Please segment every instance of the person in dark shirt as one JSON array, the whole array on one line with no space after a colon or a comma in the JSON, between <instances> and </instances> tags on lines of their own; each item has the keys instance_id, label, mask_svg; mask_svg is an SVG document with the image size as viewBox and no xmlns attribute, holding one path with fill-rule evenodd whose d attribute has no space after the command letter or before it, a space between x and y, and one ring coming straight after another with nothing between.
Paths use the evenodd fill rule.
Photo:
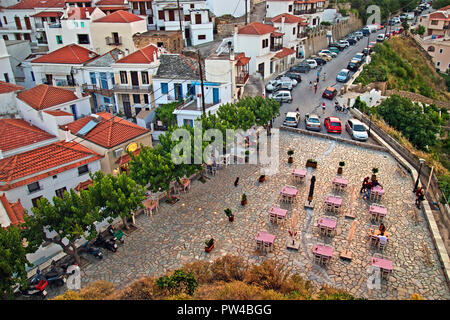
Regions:
<instances>
[{"instance_id":1,"label":"person in dark shirt","mask_svg":"<svg viewBox=\"0 0 450 320\"><path fill-rule=\"evenodd\" d=\"M381 223L379 229L379 230L382 236L385 232L386 228L383 223Z\"/></svg>"},{"instance_id":2,"label":"person in dark shirt","mask_svg":"<svg viewBox=\"0 0 450 320\"><path fill-rule=\"evenodd\" d=\"M363 199L364 199L368 200L370 197L371 190L373 186L372 180L371 182L370 180L367 184L366 188L363 195Z\"/></svg>"},{"instance_id":3,"label":"person in dark shirt","mask_svg":"<svg viewBox=\"0 0 450 320\"><path fill-rule=\"evenodd\" d=\"M362 185L362 187L360 191L360 193L364 193L362 192L365 191L367 186L368 180L369 182L369 177L365 177L367 178L364 178Z\"/></svg>"}]
</instances>

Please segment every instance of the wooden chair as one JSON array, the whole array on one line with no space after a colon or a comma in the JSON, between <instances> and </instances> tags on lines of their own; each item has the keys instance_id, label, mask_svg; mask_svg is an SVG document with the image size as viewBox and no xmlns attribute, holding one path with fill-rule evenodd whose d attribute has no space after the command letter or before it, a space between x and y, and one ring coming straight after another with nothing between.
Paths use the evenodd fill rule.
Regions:
<instances>
[{"instance_id":1,"label":"wooden chair","mask_svg":"<svg viewBox=\"0 0 450 320\"><path fill-rule=\"evenodd\" d=\"M277 219L275 215L274 214L270 214L270 222L272 223L276 223L277 221Z\"/></svg>"},{"instance_id":2,"label":"wooden chair","mask_svg":"<svg viewBox=\"0 0 450 320\"><path fill-rule=\"evenodd\" d=\"M281 224L279 223L283 224L285 219L283 217L279 216L277 216L277 224Z\"/></svg>"},{"instance_id":3,"label":"wooden chair","mask_svg":"<svg viewBox=\"0 0 450 320\"><path fill-rule=\"evenodd\" d=\"M326 256L323 256L322 259L322 265L327 266L329 266L331 258Z\"/></svg>"},{"instance_id":4,"label":"wooden chair","mask_svg":"<svg viewBox=\"0 0 450 320\"><path fill-rule=\"evenodd\" d=\"M383 252L386 246L387 242L387 241L383 243L384 242L378 241L378 249L382 252Z\"/></svg>"},{"instance_id":5,"label":"wooden chair","mask_svg":"<svg viewBox=\"0 0 450 320\"><path fill-rule=\"evenodd\" d=\"M272 251L271 248L272 247L270 243L266 242L264 242L264 248L266 252L270 252Z\"/></svg>"},{"instance_id":6,"label":"wooden chair","mask_svg":"<svg viewBox=\"0 0 450 320\"><path fill-rule=\"evenodd\" d=\"M333 208L333 212L338 213L340 213L341 206L337 205L334 205Z\"/></svg>"},{"instance_id":7,"label":"wooden chair","mask_svg":"<svg viewBox=\"0 0 450 320\"><path fill-rule=\"evenodd\" d=\"M262 250L263 246L263 242L259 240L256 240L257 251L258 250Z\"/></svg>"},{"instance_id":8,"label":"wooden chair","mask_svg":"<svg viewBox=\"0 0 450 320\"><path fill-rule=\"evenodd\" d=\"M320 265L322 260L322 257L320 255L316 254L314 254L314 263Z\"/></svg>"},{"instance_id":9,"label":"wooden chair","mask_svg":"<svg viewBox=\"0 0 450 320\"><path fill-rule=\"evenodd\" d=\"M330 211L332 212L334 207L333 204L329 203L325 203L325 207L326 211Z\"/></svg>"}]
</instances>

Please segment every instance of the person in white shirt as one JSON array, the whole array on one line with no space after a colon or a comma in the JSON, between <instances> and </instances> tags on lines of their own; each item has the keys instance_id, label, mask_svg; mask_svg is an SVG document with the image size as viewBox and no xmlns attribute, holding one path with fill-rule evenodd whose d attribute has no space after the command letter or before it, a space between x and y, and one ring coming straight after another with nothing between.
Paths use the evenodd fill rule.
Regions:
<instances>
[{"instance_id":1,"label":"person in white shirt","mask_svg":"<svg viewBox=\"0 0 450 320\"><path fill-rule=\"evenodd\" d=\"M383 245L387 243L387 238L384 234L383 232L382 234L381 234L377 236L380 242L380 244L384 244Z\"/></svg>"}]
</instances>

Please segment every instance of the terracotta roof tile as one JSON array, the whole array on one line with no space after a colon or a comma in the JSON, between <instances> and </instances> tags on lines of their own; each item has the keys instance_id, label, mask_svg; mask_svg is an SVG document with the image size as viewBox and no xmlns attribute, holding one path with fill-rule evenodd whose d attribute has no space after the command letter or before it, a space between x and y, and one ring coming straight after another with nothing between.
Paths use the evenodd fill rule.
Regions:
<instances>
[{"instance_id":1,"label":"terracotta roof tile","mask_svg":"<svg viewBox=\"0 0 450 320\"><path fill-rule=\"evenodd\" d=\"M95 7L70 7L69 11L68 11L66 20L84 20L88 19L86 15L87 11L90 15L95 9L99 9Z\"/></svg>"},{"instance_id":2,"label":"terracotta roof tile","mask_svg":"<svg viewBox=\"0 0 450 320\"><path fill-rule=\"evenodd\" d=\"M73 114L67 112L62 110L48 110L44 111L44 112L54 116L73 116Z\"/></svg>"},{"instance_id":3,"label":"terracotta roof tile","mask_svg":"<svg viewBox=\"0 0 450 320\"><path fill-rule=\"evenodd\" d=\"M53 175L57 172L62 172L78 166L95 161L103 157L102 156L76 142L59 141L39 148L8 157L0 160L0 179L5 185L0 186L0 190L7 190L42 179L47 176ZM12 183L15 180L27 177L32 176L26 179ZM41 173L41 172L50 170L49 172Z\"/></svg>"},{"instance_id":4,"label":"terracotta roof tile","mask_svg":"<svg viewBox=\"0 0 450 320\"><path fill-rule=\"evenodd\" d=\"M80 182L75 188L75 190L79 192L80 190L84 190L88 189L89 186L93 184L93 181L90 179L87 180L82 182Z\"/></svg>"},{"instance_id":5,"label":"terracotta roof tile","mask_svg":"<svg viewBox=\"0 0 450 320\"><path fill-rule=\"evenodd\" d=\"M82 64L91 60L99 56L98 54L76 44L70 44L47 54L37 58L31 61L31 63L50 63L73 64Z\"/></svg>"},{"instance_id":6,"label":"terracotta roof tile","mask_svg":"<svg viewBox=\"0 0 450 320\"><path fill-rule=\"evenodd\" d=\"M96 6L109 5L125 5L124 0L101 0L97 2L96 1Z\"/></svg>"},{"instance_id":7,"label":"terracotta roof tile","mask_svg":"<svg viewBox=\"0 0 450 320\"><path fill-rule=\"evenodd\" d=\"M98 19L93 22L98 23L130 23L144 20L144 19L134 14L127 11L121 10L119 10L115 12Z\"/></svg>"},{"instance_id":8,"label":"terracotta roof tile","mask_svg":"<svg viewBox=\"0 0 450 320\"><path fill-rule=\"evenodd\" d=\"M275 56L277 58L282 58L296 53L296 51L292 49L283 47L281 51L277 52Z\"/></svg>"},{"instance_id":9,"label":"terracotta roof tile","mask_svg":"<svg viewBox=\"0 0 450 320\"><path fill-rule=\"evenodd\" d=\"M288 13L285 13L278 15L271 20L272 22L277 23L281 23L283 16L285 19L285 23L299 23L304 21L306 20L302 18Z\"/></svg>"},{"instance_id":10,"label":"terracotta roof tile","mask_svg":"<svg viewBox=\"0 0 450 320\"><path fill-rule=\"evenodd\" d=\"M272 26L258 22L254 22L252 23L247 25L239 29L238 34L260 35L262 35L274 32L277 29Z\"/></svg>"},{"instance_id":11,"label":"terracotta roof tile","mask_svg":"<svg viewBox=\"0 0 450 320\"><path fill-rule=\"evenodd\" d=\"M3 195L0 195L0 200L7 214L10 221L11 225L15 225L18 226L23 223L25 222L23 216L24 218L24 209L21 203L20 204L20 199L15 203L10 203L6 197L6 196L3 192Z\"/></svg>"},{"instance_id":12,"label":"terracotta roof tile","mask_svg":"<svg viewBox=\"0 0 450 320\"><path fill-rule=\"evenodd\" d=\"M128 55L121 59L116 61L116 63L134 63L138 64L140 63L145 64L154 62L154 54L155 52L157 57L158 55L158 48L153 45L149 45L145 47Z\"/></svg>"},{"instance_id":13,"label":"terracotta roof tile","mask_svg":"<svg viewBox=\"0 0 450 320\"><path fill-rule=\"evenodd\" d=\"M64 14L62 12L56 11L43 11L36 14L32 15L32 17L60 17Z\"/></svg>"},{"instance_id":14,"label":"terracotta roof tile","mask_svg":"<svg viewBox=\"0 0 450 320\"><path fill-rule=\"evenodd\" d=\"M64 0L21 0L20 2L14 5L8 7L5 9L26 9L45 8L65 8L65 4Z\"/></svg>"},{"instance_id":15,"label":"terracotta roof tile","mask_svg":"<svg viewBox=\"0 0 450 320\"><path fill-rule=\"evenodd\" d=\"M6 93L13 92L24 89L24 87L10 83L2 81L0 81L0 94Z\"/></svg>"},{"instance_id":16,"label":"terracotta roof tile","mask_svg":"<svg viewBox=\"0 0 450 320\"><path fill-rule=\"evenodd\" d=\"M150 131L131 122L118 117L111 118L111 114L106 112L101 112L96 114L100 117L100 122L91 130L85 135L82 137L86 140L94 143L108 149L135 138ZM92 120L92 117L85 117L71 123L61 126L61 129L66 130L70 130L71 133L76 135L88 122Z\"/></svg>"},{"instance_id":17,"label":"terracotta roof tile","mask_svg":"<svg viewBox=\"0 0 450 320\"><path fill-rule=\"evenodd\" d=\"M37 127L33 126L24 120L22 119L0 119L0 150L4 152L22 147L43 141L56 138L56 137L44 131Z\"/></svg>"},{"instance_id":18,"label":"terracotta roof tile","mask_svg":"<svg viewBox=\"0 0 450 320\"><path fill-rule=\"evenodd\" d=\"M28 105L37 110L41 110L64 103L78 99L78 98L73 91L61 88L51 86L42 84L22 92L17 95L17 98L27 103Z\"/></svg>"}]
</instances>

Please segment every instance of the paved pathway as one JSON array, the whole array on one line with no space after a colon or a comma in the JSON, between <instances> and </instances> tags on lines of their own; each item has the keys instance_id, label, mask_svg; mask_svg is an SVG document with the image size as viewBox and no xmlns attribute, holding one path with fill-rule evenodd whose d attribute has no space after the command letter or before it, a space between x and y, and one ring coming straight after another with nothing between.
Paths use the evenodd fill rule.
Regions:
<instances>
[{"instance_id":1,"label":"paved pathway","mask_svg":"<svg viewBox=\"0 0 450 320\"><path fill-rule=\"evenodd\" d=\"M122 288L143 276L159 276L165 272L197 259L210 261L226 254L238 255L251 263L259 263L269 258L285 263L295 272L317 284L326 283L349 291L356 296L371 299L406 299L413 293L418 293L427 299L450 299L450 294L424 218L420 212L420 224L415 225L412 204L414 200L412 179L397 174L395 160L385 153L315 137L309 137L283 131L280 135L280 169L277 175L269 177L260 186L256 181L260 173L258 165L233 165L218 171L217 175L204 184L195 180L189 193L181 195L181 199L176 205L161 204L160 211L152 217L141 215L136 218L138 230L128 236L116 254L107 253L103 261L95 261L83 270L83 286L92 281L101 279L109 281ZM353 261L347 262L339 260L339 252L345 247L348 233L353 221L339 215L337 235L329 243L336 249L331 266L326 269L313 265L311 251L314 244L320 240L314 226L324 213L321 208L324 198L331 193L331 180L336 175L338 164L342 160L346 162L343 175L359 190L362 179L370 174L373 167L379 167L378 179L388 192L382 202L389 209L385 224L393 236L384 253L394 261L394 272L389 281L381 283L381 289L368 289L370 258L374 251L370 248L367 235L370 224L368 213L369 205L358 196L355 205L358 224L350 248L353 253ZM293 207L298 209L298 227L301 244L299 252L287 250L285 244L287 237L287 226L271 225L267 211L275 203L282 185L291 184L290 173L293 167L303 168L308 158L317 158L319 168L309 171L306 183L299 186L299 202ZM263 230L276 235L274 252L265 256L256 253L254 239L256 233ZM309 181L312 174L316 175L315 210L307 212L302 208L309 190ZM210 236L216 240L215 248L209 255L203 251L204 243ZM287 164L286 152L290 147L295 150L293 166ZM231 224L222 210L228 207L234 211L235 221ZM432 265L427 265L423 247L423 243L429 248ZM247 193L248 205L244 208L239 204L242 192ZM344 207L349 207L350 191L344 195ZM239 187L232 186L236 176L240 177ZM288 212L288 218L292 217L292 208Z\"/></svg>"}]
</instances>

